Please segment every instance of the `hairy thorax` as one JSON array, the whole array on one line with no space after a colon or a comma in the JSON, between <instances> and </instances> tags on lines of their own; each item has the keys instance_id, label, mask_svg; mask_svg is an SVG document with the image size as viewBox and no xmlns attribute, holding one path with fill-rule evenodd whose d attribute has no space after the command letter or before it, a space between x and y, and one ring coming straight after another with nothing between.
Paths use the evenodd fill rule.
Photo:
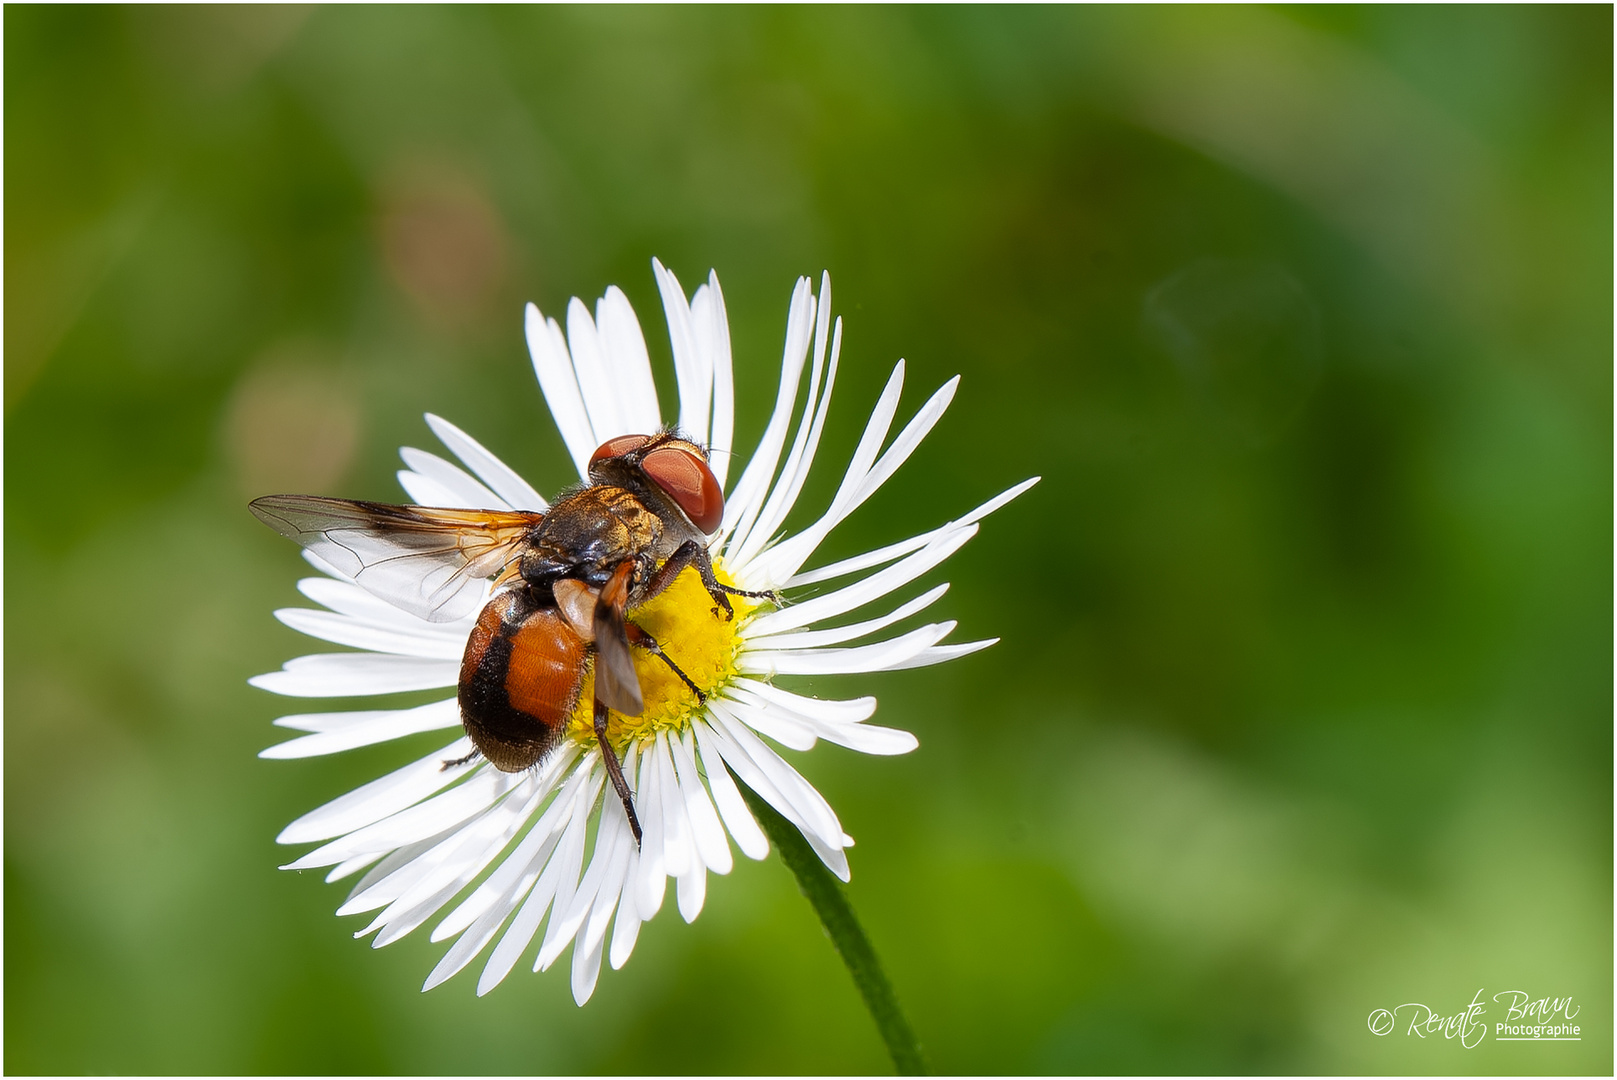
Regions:
<instances>
[{"instance_id":1,"label":"hairy thorax","mask_svg":"<svg viewBox=\"0 0 1617 1080\"><path fill-rule=\"evenodd\" d=\"M673 550L662 521L633 493L615 486L597 485L583 489L555 504L536 528L530 547L523 555L520 572L529 583L542 584L566 577L599 587L625 559L643 560L654 566Z\"/></svg>"}]
</instances>

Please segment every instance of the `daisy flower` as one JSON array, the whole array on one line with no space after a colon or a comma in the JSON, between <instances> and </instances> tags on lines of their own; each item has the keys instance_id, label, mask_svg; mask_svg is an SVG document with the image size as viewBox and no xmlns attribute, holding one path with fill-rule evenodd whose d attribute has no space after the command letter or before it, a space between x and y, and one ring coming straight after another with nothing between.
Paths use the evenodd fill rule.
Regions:
<instances>
[{"instance_id":1,"label":"daisy flower","mask_svg":"<svg viewBox=\"0 0 1617 1080\"><path fill-rule=\"evenodd\" d=\"M937 528L857 556L805 569L825 536L888 481L942 416L959 380L942 386L889 442L905 377L901 360L880 395L828 509L794 536L781 531L815 460L837 375L842 326L830 320L830 280L799 279L790 301L777 402L758 446L734 482L732 353L722 293L713 274L689 299L671 272L653 261L668 324L679 397L677 430L709 449L712 470L726 494L722 520L707 545L718 578L742 590L783 594L783 607L737 597L734 620L720 619L697 575L689 571L632 614L703 692L700 696L649 655L634 657L646 707L638 718L612 714L608 728L644 830L637 846L625 810L613 795L586 705L551 752L533 768L507 774L476 755L466 735L299 818L278 835L282 844L321 844L284 868L330 867L328 882L360 875L338 914L377 913L362 931L380 948L433 921L431 940L453 942L423 986L430 990L488 951L476 989L486 994L522 960L543 971L572 946L572 993L580 1005L592 995L604 955L616 969L629 959L642 923L659 912L671 877L681 917L692 922L703 907L709 873L729 873L733 851L762 860L770 846L737 786L737 779L797 827L827 867L846 882L851 839L828 802L780 752L809 750L821 739L873 755L903 754L918 744L909 732L869 724L876 699L824 700L775 686L776 677L895 670L939 663L986 648L993 640L945 644L955 622L937 622L885 637L883 631L932 605L948 587L942 584L873 617L843 620L935 568L977 532L977 521L1031 486L1030 479ZM434 623L395 606L357 584L336 545L314 545L305 555L323 575L302 580L298 589L319 607L277 610L276 618L301 633L356 650L303 656L249 682L265 690L300 698L345 698L455 688L475 616ZM598 446L620 435L653 433L665 425L641 328L625 295L613 286L591 312L575 297L567 309L567 331L529 304L525 331L538 381L581 478ZM532 486L457 426L429 413L426 423L459 462L405 447L399 481L417 506L545 512L548 504ZM462 725L454 695L415 708L299 713L274 722L306 733L262 752L279 759L327 754Z\"/></svg>"}]
</instances>

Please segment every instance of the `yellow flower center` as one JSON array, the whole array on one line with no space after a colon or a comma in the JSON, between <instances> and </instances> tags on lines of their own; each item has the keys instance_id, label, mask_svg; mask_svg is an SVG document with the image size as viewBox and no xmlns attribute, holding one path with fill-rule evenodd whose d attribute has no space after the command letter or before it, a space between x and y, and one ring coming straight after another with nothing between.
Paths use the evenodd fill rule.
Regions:
<instances>
[{"instance_id":1,"label":"yellow flower center","mask_svg":"<svg viewBox=\"0 0 1617 1080\"><path fill-rule=\"evenodd\" d=\"M629 619L654 638L665 653L707 696L721 690L737 673L736 662L742 640L741 629L762 601L731 595L734 618L728 621L703 584L695 568L684 570L663 593L628 613ZM662 659L641 649L630 647L645 707L639 717L628 717L614 710L609 712L608 739L621 756L632 740L651 738L657 730L683 731L703 708L695 693ZM594 745L593 702L593 667L585 678L566 734L585 746ZM717 559L713 570L721 584L736 584Z\"/></svg>"}]
</instances>

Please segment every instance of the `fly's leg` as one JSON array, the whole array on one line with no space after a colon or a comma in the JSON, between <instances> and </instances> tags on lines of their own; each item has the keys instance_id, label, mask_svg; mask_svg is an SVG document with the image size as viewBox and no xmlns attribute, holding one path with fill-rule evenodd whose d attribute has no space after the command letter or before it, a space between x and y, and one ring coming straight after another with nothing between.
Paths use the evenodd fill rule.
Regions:
<instances>
[{"instance_id":1,"label":"fly's leg","mask_svg":"<svg viewBox=\"0 0 1617 1080\"><path fill-rule=\"evenodd\" d=\"M638 600L639 604L654 597L666 589L685 568L695 566L705 587L716 604L714 611L716 616L722 613L727 622L733 619L734 612L729 600L731 595L765 600L777 606L781 603L779 594L773 591L747 591L723 584L717 580L707 548L696 540L687 540L668 558L652 577Z\"/></svg>"},{"instance_id":2,"label":"fly's leg","mask_svg":"<svg viewBox=\"0 0 1617 1080\"><path fill-rule=\"evenodd\" d=\"M622 772L620 763L607 738L608 707L597 698L594 703L593 724L609 777L615 790L621 799L638 848L643 834L633 805L632 796Z\"/></svg>"},{"instance_id":3,"label":"fly's leg","mask_svg":"<svg viewBox=\"0 0 1617 1080\"><path fill-rule=\"evenodd\" d=\"M695 695L699 704L705 704L706 695L662 649L657 641L648 633L634 623L625 621L625 627L629 642L663 661L690 689Z\"/></svg>"},{"instance_id":4,"label":"fly's leg","mask_svg":"<svg viewBox=\"0 0 1617 1080\"><path fill-rule=\"evenodd\" d=\"M440 771L446 771L451 768L465 764L480 756L481 751L474 747L471 752L459 758L442 761Z\"/></svg>"}]
</instances>

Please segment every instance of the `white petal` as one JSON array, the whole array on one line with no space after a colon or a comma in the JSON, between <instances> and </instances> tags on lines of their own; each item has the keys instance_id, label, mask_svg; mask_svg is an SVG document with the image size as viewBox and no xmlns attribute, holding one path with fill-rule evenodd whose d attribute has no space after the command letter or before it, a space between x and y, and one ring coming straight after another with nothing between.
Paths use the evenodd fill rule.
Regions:
<instances>
[{"instance_id":1,"label":"white petal","mask_svg":"<svg viewBox=\"0 0 1617 1080\"><path fill-rule=\"evenodd\" d=\"M339 697L390 694L455 686L459 678L459 662L451 660L426 660L414 657L361 653L332 653L298 657L286 662L282 671L256 676L248 680L250 685L286 696L307 697Z\"/></svg>"},{"instance_id":2,"label":"white petal","mask_svg":"<svg viewBox=\"0 0 1617 1080\"><path fill-rule=\"evenodd\" d=\"M634 844L627 818L621 812L611 818L617 837L612 846L612 860L606 868L595 902L574 946L574 958L572 974L572 987L576 1004L583 1005L593 992L599 973L607 927L623 893L624 878Z\"/></svg>"},{"instance_id":3,"label":"white petal","mask_svg":"<svg viewBox=\"0 0 1617 1080\"><path fill-rule=\"evenodd\" d=\"M474 894L434 930L431 940L438 941L454 932L444 929L453 922L460 922L471 903L481 898L482 909L465 933L446 953L424 984L423 990L428 990L453 976L486 947L505 920L535 886L576 806L577 794L588 778L587 770L574 771L567 785L547 809L518 847Z\"/></svg>"},{"instance_id":4,"label":"white petal","mask_svg":"<svg viewBox=\"0 0 1617 1080\"><path fill-rule=\"evenodd\" d=\"M534 865L532 876L522 879L500 903L482 912L443 956L424 982L422 990L427 991L446 981L461 970L485 948L499 930L505 919L527 894L542 867L542 862ZM547 837L553 846L557 834L551 831ZM435 930L431 940L438 941L442 939ZM501 867L509 865L513 854ZM548 847L543 854L548 855Z\"/></svg>"},{"instance_id":5,"label":"white petal","mask_svg":"<svg viewBox=\"0 0 1617 1080\"><path fill-rule=\"evenodd\" d=\"M698 316L687 307L686 318L693 344L694 392L695 405L691 411L690 421L699 432L702 443L712 452L711 443L713 423L714 389L716 368L719 358L714 350L699 336L696 321ZM728 368L728 356L727 351L723 360ZM720 478L721 491L724 481Z\"/></svg>"},{"instance_id":6,"label":"white petal","mask_svg":"<svg viewBox=\"0 0 1617 1080\"><path fill-rule=\"evenodd\" d=\"M430 477L408 470L399 470L396 474L397 479L408 495L412 503L419 506L476 509L453 489Z\"/></svg>"},{"instance_id":7,"label":"white petal","mask_svg":"<svg viewBox=\"0 0 1617 1080\"><path fill-rule=\"evenodd\" d=\"M367 725L374 721L388 717L401 717L413 712L413 709L384 709L292 714L278 718L271 722L276 726L309 732L340 731L356 725ZM447 702L441 701L417 708L443 708ZM457 713L455 723L459 722Z\"/></svg>"},{"instance_id":8,"label":"white petal","mask_svg":"<svg viewBox=\"0 0 1617 1080\"><path fill-rule=\"evenodd\" d=\"M692 859L686 873L677 879L677 905L684 922L691 923L698 917L705 902L706 868L700 859Z\"/></svg>"},{"instance_id":9,"label":"white petal","mask_svg":"<svg viewBox=\"0 0 1617 1080\"><path fill-rule=\"evenodd\" d=\"M722 489L726 483L732 457L734 400L731 346L727 320L722 294L716 274L710 271L708 283L698 288L691 304L693 324L700 352L709 359L713 377L712 431L709 441L710 464Z\"/></svg>"},{"instance_id":10,"label":"white petal","mask_svg":"<svg viewBox=\"0 0 1617 1080\"><path fill-rule=\"evenodd\" d=\"M279 718L275 724L295 728L302 724L318 723L331 725L329 730L304 727L315 732L265 749L257 756L267 759L291 759L323 755L387 741L427 731L460 726L458 703L453 698L410 709L368 711L350 714L315 714ZM330 717L360 717L361 719L339 725L331 722Z\"/></svg>"},{"instance_id":11,"label":"white petal","mask_svg":"<svg viewBox=\"0 0 1617 1080\"><path fill-rule=\"evenodd\" d=\"M391 875L396 880L386 886L386 895L360 905L345 904L335 913L347 915L381 908L367 927L354 933L354 939L382 930L370 945L374 950L393 943L428 920L475 876L478 868L468 864L480 854L492 859L495 854L484 845L481 818L445 837L431 850Z\"/></svg>"},{"instance_id":12,"label":"white petal","mask_svg":"<svg viewBox=\"0 0 1617 1080\"><path fill-rule=\"evenodd\" d=\"M342 796L298 818L278 835L277 843L292 844L321 840L345 834L383 819L464 777L478 767L472 762L444 769L443 761L456 759L468 752L471 745L468 739L460 738L440 750Z\"/></svg>"},{"instance_id":13,"label":"white petal","mask_svg":"<svg viewBox=\"0 0 1617 1080\"><path fill-rule=\"evenodd\" d=\"M432 622L409 612L349 582L309 578L298 583L301 592L332 610L328 614L359 621L367 625L434 642L433 647L439 651L465 641L476 622L476 612L456 621Z\"/></svg>"},{"instance_id":14,"label":"white petal","mask_svg":"<svg viewBox=\"0 0 1617 1080\"><path fill-rule=\"evenodd\" d=\"M713 794L717 808L729 832L743 853L754 860L761 860L767 856L769 847L767 839L746 805L712 741L713 735L708 725L699 719L693 725L708 785Z\"/></svg>"},{"instance_id":15,"label":"white petal","mask_svg":"<svg viewBox=\"0 0 1617 1080\"><path fill-rule=\"evenodd\" d=\"M512 839L532 822L535 812L554 789L559 774L556 770L516 775L505 797L493 802L486 810L455 830L453 834L419 859L423 869L393 903L394 907L405 908L454 879L456 893L507 849Z\"/></svg>"},{"instance_id":16,"label":"white petal","mask_svg":"<svg viewBox=\"0 0 1617 1080\"><path fill-rule=\"evenodd\" d=\"M907 459L935 425L951 403L959 384L959 375L944 383L928 400L883 453L862 483L853 503L844 513L849 512L876 491Z\"/></svg>"},{"instance_id":17,"label":"white petal","mask_svg":"<svg viewBox=\"0 0 1617 1080\"><path fill-rule=\"evenodd\" d=\"M953 620L943 623L927 625L893 639L859 647L798 650L760 650L743 653L737 662L742 672L803 675L848 674L898 669L946 636L957 625Z\"/></svg>"},{"instance_id":18,"label":"white petal","mask_svg":"<svg viewBox=\"0 0 1617 1080\"><path fill-rule=\"evenodd\" d=\"M726 690L727 696L765 708L774 716L790 716L820 738L861 752L879 755L894 755L908 752L918 747L918 740L908 731L863 724L875 710L875 698L867 698L850 701L825 701L802 697L750 679L739 679ZM751 723L752 716L742 713L741 718Z\"/></svg>"},{"instance_id":19,"label":"white petal","mask_svg":"<svg viewBox=\"0 0 1617 1080\"><path fill-rule=\"evenodd\" d=\"M835 343L831 351L829 371L825 367L827 326L830 308L830 283L828 273L822 280L809 389L797 433L778 480L745 543L731 556L743 565L760 552L784 521L802 488L819 442L828 410L836 372L841 340L841 320L836 322ZM821 390L822 373L825 385Z\"/></svg>"},{"instance_id":20,"label":"white petal","mask_svg":"<svg viewBox=\"0 0 1617 1080\"><path fill-rule=\"evenodd\" d=\"M372 866L352 887L346 899L351 899L403 866L407 865L454 832L452 827L437 835L390 852L379 862Z\"/></svg>"},{"instance_id":21,"label":"white petal","mask_svg":"<svg viewBox=\"0 0 1617 1080\"><path fill-rule=\"evenodd\" d=\"M965 515L928 532L883 548L792 576L782 587L795 587L838 577L883 564L922 547L931 542L939 536L963 525L973 523L1007 503L1039 482L1040 477L1033 477L1001 493ZM778 547L771 555L779 553Z\"/></svg>"},{"instance_id":22,"label":"white petal","mask_svg":"<svg viewBox=\"0 0 1617 1080\"><path fill-rule=\"evenodd\" d=\"M532 784L525 782L504 801L493 807L421 858L423 870L377 918L386 925L373 945L379 948L410 933L435 914L505 850L514 836L530 818L538 800Z\"/></svg>"},{"instance_id":23,"label":"white petal","mask_svg":"<svg viewBox=\"0 0 1617 1080\"><path fill-rule=\"evenodd\" d=\"M636 845L627 817L623 814L619 803L618 812L607 814L613 839L611 843L612 857L606 867L588 918L581 932L581 940L586 951L598 951L605 938L607 927L623 892L625 874L630 862L630 856Z\"/></svg>"},{"instance_id":24,"label":"white petal","mask_svg":"<svg viewBox=\"0 0 1617 1080\"><path fill-rule=\"evenodd\" d=\"M662 426L656 391L644 337L639 322L625 294L616 286L610 286L596 306L597 324L606 369L616 400L618 420L626 432L653 433Z\"/></svg>"},{"instance_id":25,"label":"white petal","mask_svg":"<svg viewBox=\"0 0 1617 1080\"><path fill-rule=\"evenodd\" d=\"M724 518L718 537L720 543L730 536L730 547L739 548L746 544L748 530L762 506L779 462L779 457L795 406L796 392L809 345L809 327L813 317L813 301L808 278L800 278L794 291L789 312L780 383L775 408L768 425L738 484L726 503Z\"/></svg>"},{"instance_id":26,"label":"white petal","mask_svg":"<svg viewBox=\"0 0 1617 1080\"><path fill-rule=\"evenodd\" d=\"M612 386L611 375L598 330L587 308L582 301L575 297L570 300L567 313L567 336L578 384L597 444L630 430L620 417L617 396Z\"/></svg>"},{"instance_id":27,"label":"white petal","mask_svg":"<svg viewBox=\"0 0 1617 1080\"><path fill-rule=\"evenodd\" d=\"M553 925L547 940L553 935L560 939L564 948L566 940L574 935L603 898L615 903L622 885L623 851L636 845L620 799L603 784L604 798L598 822L596 843L589 866L568 910L558 907L553 921L560 920L564 926ZM621 763L625 778L632 791L636 778L637 757L635 746L631 744ZM548 967L552 959L541 952L539 965Z\"/></svg>"},{"instance_id":28,"label":"white petal","mask_svg":"<svg viewBox=\"0 0 1617 1080\"><path fill-rule=\"evenodd\" d=\"M733 862L723 828L699 775L693 751L694 743L691 731L688 727L679 739L669 739L681 790L685 798L696 847L703 863L719 874L728 874L732 868Z\"/></svg>"},{"instance_id":29,"label":"white petal","mask_svg":"<svg viewBox=\"0 0 1617 1080\"><path fill-rule=\"evenodd\" d=\"M756 648L789 649L816 648L856 639L868 635L913 615L929 606L947 592L949 583L942 583L883 616L857 623L816 630L793 632L789 631L771 635L755 635L749 625L748 634L749 643Z\"/></svg>"},{"instance_id":30,"label":"white petal","mask_svg":"<svg viewBox=\"0 0 1617 1080\"><path fill-rule=\"evenodd\" d=\"M432 931L431 941L442 941L467 928L492 910L507 912L533 885L560 836L579 792L588 779L588 768L574 769L565 784L519 844L495 871ZM577 755L575 746L567 758L568 763ZM541 786L538 798L542 798L547 788Z\"/></svg>"},{"instance_id":31,"label":"white petal","mask_svg":"<svg viewBox=\"0 0 1617 1080\"><path fill-rule=\"evenodd\" d=\"M661 811L660 771L653 767L654 742L642 746L639 784L636 799L643 832L637 869L638 877L631 883L634 890L636 907L643 919L650 919L659 910L666 891L665 850L663 835L665 816Z\"/></svg>"},{"instance_id":32,"label":"white petal","mask_svg":"<svg viewBox=\"0 0 1617 1080\"><path fill-rule=\"evenodd\" d=\"M587 821L596 804L601 787L600 779L604 779L604 770L592 770L589 801L581 804L579 810L552 859L552 863L561 866L555 889L554 910L532 970L537 972L549 966L544 960L547 954L553 958L565 947L566 941L556 942L559 914L569 910L579 883L584 851Z\"/></svg>"},{"instance_id":33,"label":"white petal","mask_svg":"<svg viewBox=\"0 0 1617 1080\"><path fill-rule=\"evenodd\" d=\"M840 849L827 844L814 829L808 826L799 810L778 790L751 757L725 735L716 721L714 725L710 725L707 738L712 742L714 748L759 797L763 799L799 830L823 862L843 881L849 881L849 870L846 859ZM845 835L839 841L845 845L847 841Z\"/></svg>"},{"instance_id":34,"label":"white petal","mask_svg":"<svg viewBox=\"0 0 1617 1080\"><path fill-rule=\"evenodd\" d=\"M460 785L347 834L306 855L289 866L296 869L328 865L369 851L386 850L417 842L447 829L458 828L501 800L520 783L528 779L527 774L506 774L486 765ZM368 889L344 907L353 912L369 910L402 894L382 889ZM397 886L402 879L392 879Z\"/></svg>"},{"instance_id":35,"label":"white petal","mask_svg":"<svg viewBox=\"0 0 1617 1080\"><path fill-rule=\"evenodd\" d=\"M918 739L910 732L900 729L860 724L861 725L829 726L819 729L819 734L823 739L862 753L881 756L893 756L907 753L919 747Z\"/></svg>"},{"instance_id":36,"label":"white petal","mask_svg":"<svg viewBox=\"0 0 1617 1080\"><path fill-rule=\"evenodd\" d=\"M728 688L727 693L745 700L756 700L761 704L777 707L811 720L836 725L858 724L875 714L877 699L869 696L850 700L823 699L806 697L757 680L739 678Z\"/></svg>"},{"instance_id":37,"label":"white petal","mask_svg":"<svg viewBox=\"0 0 1617 1080\"><path fill-rule=\"evenodd\" d=\"M624 840L633 841L619 801L617 815L612 814L612 798L608 796L598 817L595 845L588 864L569 904L564 908L558 905L537 960L536 970L548 968L582 929L609 878ZM615 818L622 819L624 826L620 831ZM581 941L575 951L575 958L583 947Z\"/></svg>"},{"instance_id":38,"label":"white petal","mask_svg":"<svg viewBox=\"0 0 1617 1080\"><path fill-rule=\"evenodd\" d=\"M659 799L663 820L663 840L664 864L667 875L676 878L684 875L695 855L688 816L674 771L665 733L658 730L647 768L656 768Z\"/></svg>"},{"instance_id":39,"label":"white petal","mask_svg":"<svg viewBox=\"0 0 1617 1080\"><path fill-rule=\"evenodd\" d=\"M750 623L747 631L749 640L812 624L839 616L900 588L943 562L975 535L979 527L974 524L940 536L927 546L878 572L831 592L760 615Z\"/></svg>"},{"instance_id":40,"label":"white petal","mask_svg":"<svg viewBox=\"0 0 1617 1080\"><path fill-rule=\"evenodd\" d=\"M634 884L637 880L639 855L638 849L632 846L629 851L624 883L608 956L614 970L621 969L630 956L637 939L641 921L636 905Z\"/></svg>"},{"instance_id":41,"label":"white petal","mask_svg":"<svg viewBox=\"0 0 1617 1080\"><path fill-rule=\"evenodd\" d=\"M419 620L404 621L395 617L388 623L312 609L290 608L276 610L273 615L285 625L299 632L336 644L369 650L373 652L440 660L458 660L464 651L466 641L446 634L418 630L416 626L432 626Z\"/></svg>"},{"instance_id":42,"label":"white petal","mask_svg":"<svg viewBox=\"0 0 1617 1080\"><path fill-rule=\"evenodd\" d=\"M464 470L440 457L412 447L405 447L400 450L401 457L409 468L418 474L437 483L452 492L457 501L452 506L476 509L510 510L509 504Z\"/></svg>"},{"instance_id":43,"label":"white petal","mask_svg":"<svg viewBox=\"0 0 1617 1080\"><path fill-rule=\"evenodd\" d=\"M588 461L599 444L595 437L577 380L572 359L559 326L554 319L546 320L531 302L525 308L525 335L538 380L557 427L581 477L587 472Z\"/></svg>"},{"instance_id":44,"label":"white petal","mask_svg":"<svg viewBox=\"0 0 1617 1080\"><path fill-rule=\"evenodd\" d=\"M817 790L745 726L726 719L722 714L714 712L713 731L728 736L732 748L740 755L723 754L727 762L738 767L738 773L749 763L756 767L757 775L742 777L751 787L785 815L799 823L806 835L815 834L829 847L838 848L843 831L833 811ZM759 779L764 783L762 787L754 785Z\"/></svg>"},{"instance_id":45,"label":"white petal","mask_svg":"<svg viewBox=\"0 0 1617 1080\"><path fill-rule=\"evenodd\" d=\"M563 871L561 861L553 855L532 891L491 953L479 978L476 993L480 997L494 989L509 973L532 939L550 907ZM573 833L570 827L564 835L564 839Z\"/></svg>"},{"instance_id":46,"label":"white petal","mask_svg":"<svg viewBox=\"0 0 1617 1080\"><path fill-rule=\"evenodd\" d=\"M778 476L771 481L769 476L764 477L764 485L754 497L750 497L742 512L737 515L735 532L725 548L725 559L738 566L744 566L774 540L783 500L789 495L794 499L791 481L814 415L821 376L821 367L816 363L810 367L810 383L804 408L792 446ZM813 310L811 297L810 315Z\"/></svg>"},{"instance_id":47,"label":"white petal","mask_svg":"<svg viewBox=\"0 0 1617 1080\"><path fill-rule=\"evenodd\" d=\"M905 364L902 358L895 366L873 410L830 506L818 521L778 544L758 566L750 569L766 585L761 576L773 568L799 565L808 558L829 533L846 515L848 506L877 458L895 415L903 387Z\"/></svg>"},{"instance_id":48,"label":"white petal","mask_svg":"<svg viewBox=\"0 0 1617 1080\"><path fill-rule=\"evenodd\" d=\"M998 638L957 644L932 646L908 659L889 666L883 670L899 670L929 666L949 661L985 649L998 642Z\"/></svg>"},{"instance_id":49,"label":"white petal","mask_svg":"<svg viewBox=\"0 0 1617 1080\"><path fill-rule=\"evenodd\" d=\"M417 627L440 627L448 624L434 624L405 612L368 592L347 579L339 580L328 577L301 578L297 584L298 591L311 600L338 613L380 621L391 620Z\"/></svg>"},{"instance_id":50,"label":"white petal","mask_svg":"<svg viewBox=\"0 0 1617 1080\"><path fill-rule=\"evenodd\" d=\"M298 590L308 598L340 614L366 620L379 625L407 628L414 633L441 638L446 641L465 641L476 621L476 611L461 620L446 622L431 622L394 605L346 579L338 580L328 577L300 579Z\"/></svg>"},{"instance_id":51,"label":"white petal","mask_svg":"<svg viewBox=\"0 0 1617 1080\"><path fill-rule=\"evenodd\" d=\"M817 738L812 726L784 712L758 707L734 700L713 699L709 707L724 714L726 718L743 723L790 749L800 751L812 750Z\"/></svg>"},{"instance_id":52,"label":"white petal","mask_svg":"<svg viewBox=\"0 0 1617 1080\"><path fill-rule=\"evenodd\" d=\"M325 882L329 884L342 879L374 863L383 855L379 852L373 852L353 858L337 865L326 875Z\"/></svg>"},{"instance_id":53,"label":"white petal","mask_svg":"<svg viewBox=\"0 0 1617 1080\"><path fill-rule=\"evenodd\" d=\"M815 834L811 832L805 832L804 836L809 845L838 879L846 883L851 880L851 871L843 847L852 846L852 838L844 834L839 839L839 846L835 847L828 845Z\"/></svg>"},{"instance_id":54,"label":"white petal","mask_svg":"<svg viewBox=\"0 0 1617 1080\"><path fill-rule=\"evenodd\" d=\"M576 1004L581 1007L588 1002L598 981L602 949L601 943L597 942L593 950L583 950L575 947L573 965L571 975L571 988Z\"/></svg>"},{"instance_id":55,"label":"white petal","mask_svg":"<svg viewBox=\"0 0 1617 1080\"><path fill-rule=\"evenodd\" d=\"M470 436L453 424L429 412L424 419L442 442L507 505L514 509L541 512L548 509L548 503L528 482Z\"/></svg>"},{"instance_id":56,"label":"white petal","mask_svg":"<svg viewBox=\"0 0 1617 1080\"><path fill-rule=\"evenodd\" d=\"M372 948L381 948L401 938L428 918L454 895L460 885L450 883L442 887L434 894L419 900L412 898L408 907L394 905L377 915L370 924L353 935L357 940L379 931L372 943Z\"/></svg>"},{"instance_id":57,"label":"white petal","mask_svg":"<svg viewBox=\"0 0 1617 1080\"><path fill-rule=\"evenodd\" d=\"M765 574L769 579L778 581L790 578L810 556L824 533L844 519L875 492L911 454L940 418L952 400L959 383L958 375L944 384L922 407L860 481L856 489L841 499L840 506L834 499L833 508L820 522L800 534L801 545L784 554L778 553L765 563Z\"/></svg>"},{"instance_id":58,"label":"white petal","mask_svg":"<svg viewBox=\"0 0 1617 1080\"><path fill-rule=\"evenodd\" d=\"M565 903L558 895L562 888L567 887L569 898L582 856L587 818L599 790L601 777L588 760L581 770L588 768L588 781L568 805L562 836L533 889L492 952L480 976L477 991L479 996L486 994L504 979L531 941L553 900Z\"/></svg>"},{"instance_id":59,"label":"white petal","mask_svg":"<svg viewBox=\"0 0 1617 1080\"><path fill-rule=\"evenodd\" d=\"M667 320L680 402L678 426L681 431L706 446L710 437L710 413L712 374L710 358L701 351L696 339L691 310L676 277L654 258L653 269L659 288Z\"/></svg>"}]
</instances>

